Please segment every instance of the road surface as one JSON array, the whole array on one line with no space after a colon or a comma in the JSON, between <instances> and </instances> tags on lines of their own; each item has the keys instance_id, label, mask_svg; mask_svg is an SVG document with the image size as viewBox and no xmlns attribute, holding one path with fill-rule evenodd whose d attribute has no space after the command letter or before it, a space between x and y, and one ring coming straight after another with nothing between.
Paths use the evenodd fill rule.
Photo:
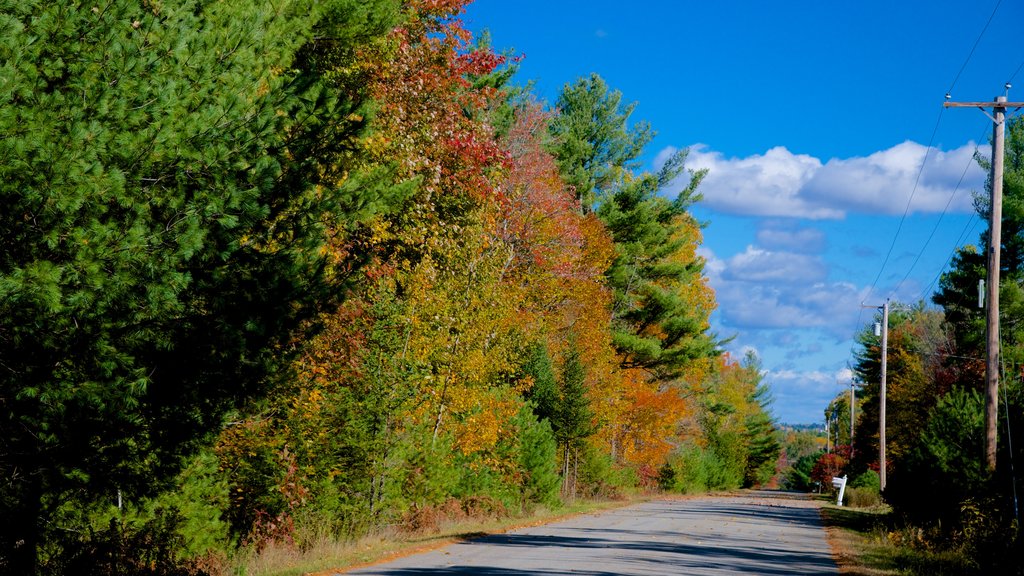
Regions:
<instances>
[{"instance_id":1,"label":"road surface","mask_svg":"<svg viewBox=\"0 0 1024 576\"><path fill-rule=\"evenodd\" d=\"M733 495L654 501L593 515L580 516L557 523L488 536L386 563L350 571L345 574L402 576L440 574L495 576L521 576L529 574L568 574L588 576L693 574L698 575L753 574L777 575L808 574L838 574L815 503L800 495L754 490Z\"/></svg>"}]
</instances>

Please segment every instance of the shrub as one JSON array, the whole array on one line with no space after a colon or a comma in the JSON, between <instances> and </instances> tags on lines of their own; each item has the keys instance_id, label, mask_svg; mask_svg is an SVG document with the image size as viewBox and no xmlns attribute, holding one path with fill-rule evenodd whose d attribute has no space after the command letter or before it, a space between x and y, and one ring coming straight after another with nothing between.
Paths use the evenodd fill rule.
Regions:
<instances>
[{"instance_id":1,"label":"shrub","mask_svg":"<svg viewBox=\"0 0 1024 576\"><path fill-rule=\"evenodd\" d=\"M849 486L856 488L865 488L872 489L876 492L880 492L881 488L879 474L873 470L868 470L857 476L850 482Z\"/></svg>"},{"instance_id":2,"label":"shrub","mask_svg":"<svg viewBox=\"0 0 1024 576\"><path fill-rule=\"evenodd\" d=\"M580 461L577 480L579 493L584 496L617 499L622 497L625 490L635 488L638 484L638 478L636 473L632 468L615 465L610 455L589 445L581 446L579 455Z\"/></svg>"},{"instance_id":3,"label":"shrub","mask_svg":"<svg viewBox=\"0 0 1024 576\"><path fill-rule=\"evenodd\" d=\"M738 488L742 484L743 478L743 469L724 459L715 450L694 445L690 445L681 449L674 460L672 467L675 471L674 489L686 493L697 493L712 490L725 490Z\"/></svg>"},{"instance_id":4,"label":"shrub","mask_svg":"<svg viewBox=\"0 0 1024 576\"><path fill-rule=\"evenodd\" d=\"M678 488L676 471L670 463L666 462L658 471L657 481L659 488L665 491L674 491Z\"/></svg>"},{"instance_id":5,"label":"shrub","mask_svg":"<svg viewBox=\"0 0 1024 576\"><path fill-rule=\"evenodd\" d=\"M882 503L881 497L878 491L869 487L859 487L848 486L844 493L845 505L857 508L877 506Z\"/></svg>"},{"instance_id":6,"label":"shrub","mask_svg":"<svg viewBox=\"0 0 1024 576\"><path fill-rule=\"evenodd\" d=\"M825 453L820 456L812 467L811 478L815 481L820 482L822 486L827 488L831 487L832 478L837 477L846 466L846 460L836 453Z\"/></svg>"}]
</instances>

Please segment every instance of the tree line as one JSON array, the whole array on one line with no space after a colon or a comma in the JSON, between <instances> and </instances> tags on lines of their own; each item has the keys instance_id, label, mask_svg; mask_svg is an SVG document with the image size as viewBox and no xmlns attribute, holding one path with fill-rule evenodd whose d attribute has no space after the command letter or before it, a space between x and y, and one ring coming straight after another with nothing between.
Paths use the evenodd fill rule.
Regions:
<instances>
[{"instance_id":1,"label":"tree line","mask_svg":"<svg viewBox=\"0 0 1024 576\"><path fill-rule=\"evenodd\" d=\"M619 93L594 74L566 84L553 105L512 81L519 58L494 49L458 20L469 0L253 0L227 3L198 0L112 0L94 6L29 1L0 4L0 467L0 571L13 574L214 573L228 570L234 555L273 544L302 548L325 536L345 541L387 527L426 528L447 514L510 514L579 497L607 497L638 488L700 490L760 484L773 477L779 447L757 358L730 359L707 321L716 304L697 251L703 226L690 212L704 173L687 170L683 150L652 172L641 170L640 157L654 134Z\"/></svg>"}]
</instances>

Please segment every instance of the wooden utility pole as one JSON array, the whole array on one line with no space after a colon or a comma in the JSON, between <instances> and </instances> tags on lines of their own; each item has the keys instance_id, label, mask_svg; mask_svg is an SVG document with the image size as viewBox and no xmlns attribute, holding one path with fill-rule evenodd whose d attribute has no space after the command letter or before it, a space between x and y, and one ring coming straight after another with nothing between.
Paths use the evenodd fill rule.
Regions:
<instances>
[{"instance_id":1,"label":"wooden utility pole","mask_svg":"<svg viewBox=\"0 0 1024 576\"><path fill-rule=\"evenodd\" d=\"M855 405L854 382L851 376L850 389L850 438L849 436L850 453L851 461L853 456L854 435Z\"/></svg>"},{"instance_id":2,"label":"wooden utility pole","mask_svg":"<svg viewBox=\"0 0 1024 576\"><path fill-rule=\"evenodd\" d=\"M886 485L886 412L887 374L887 353L889 304L888 299L882 306L883 312L881 342L881 359L880 392L879 435L879 466L880 490L884 492Z\"/></svg>"},{"instance_id":3,"label":"wooden utility pole","mask_svg":"<svg viewBox=\"0 0 1024 576\"><path fill-rule=\"evenodd\" d=\"M873 308L882 310L882 320L879 327L876 323L876 335L881 335L881 356L879 402L879 467L880 489L884 491L886 484L886 404L887 382L887 358L889 314L889 303L887 299L883 306L867 306L862 304L862 308Z\"/></svg>"},{"instance_id":4,"label":"wooden utility pole","mask_svg":"<svg viewBox=\"0 0 1024 576\"><path fill-rule=\"evenodd\" d=\"M1000 345L999 338L999 300L1002 204L1004 153L1005 115L1007 108L1024 108L1024 102L1007 102L1006 96L998 96L991 102L945 102L944 107L978 107L993 121L993 144L991 164L990 231L988 256L986 318L986 379L985 432L984 457L988 471L995 471L996 465L997 419ZM992 108L993 114L988 114L986 108Z\"/></svg>"}]
</instances>

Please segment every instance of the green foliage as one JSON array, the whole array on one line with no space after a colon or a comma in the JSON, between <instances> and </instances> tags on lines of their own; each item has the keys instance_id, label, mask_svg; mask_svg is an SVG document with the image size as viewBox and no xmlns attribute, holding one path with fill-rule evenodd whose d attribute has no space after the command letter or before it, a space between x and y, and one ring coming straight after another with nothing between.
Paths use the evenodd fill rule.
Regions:
<instances>
[{"instance_id":1,"label":"green foliage","mask_svg":"<svg viewBox=\"0 0 1024 576\"><path fill-rule=\"evenodd\" d=\"M675 488L684 493L699 493L711 490L725 490L739 488L742 483L742 471L734 463L723 457L713 448L707 448L691 445L681 448L671 463L676 471Z\"/></svg>"},{"instance_id":2,"label":"green foliage","mask_svg":"<svg viewBox=\"0 0 1024 576\"><path fill-rule=\"evenodd\" d=\"M447 435L441 435L434 439L430 427L424 427L406 436L398 448L397 460L401 467L399 475L402 497L407 504L399 510L411 506L422 508L441 504L452 494L452 490L469 471L460 468L456 463L451 445L451 438Z\"/></svg>"},{"instance_id":3,"label":"green foliage","mask_svg":"<svg viewBox=\"0 0 1024 576\"><path fill-rule=\"evenodd\" d=\"M880 492L881 487L879 474L873 470L867 470L851 480L849 484L850 487L859 488L870 489L876 492Z\"/></svg>"},{"instance_id":4,"label":"green foliage","mask_svg":"<svg viewBox=\"0 0 1024 576\"><path fill-rule=\"evenodd\" d=\"M526 397L533 403L534 411L538 420L547 420L555 423L559 400L558 384L552 360L544 343L536 343L527 350L522 372L534 382Z\"/></svg>"},{"instance_id":5,"label":"green foliage","mask_svg":"<svg viewBox=\"0 0 1024 576\"><path fill-rule=\"evenodd\" d=\"M706 318L710 312L683 289L702 282L703 260L686 252L695 238L697 226L685 209L700 197L695 192L703 174L692 175L690 184L672 201L665 198L659 193L682 172L686 154L685 150L674 156L658 174L645 173L637 177L628 177L604 197L597 213L608 229L615 243L615 257L605 276L613 290L613 342L621 354L623 367L648 369L658 379L668 381L677 377L692 360L713 356L717 352L715 342L706 332Z\"/></svg>"},{"instance_id":6,"label":"green foliage","mask_svg":"<svg viewBox=\"0 0 1024 576\"><path fill-rule=\"evenodd\" d=\"M637 159L654 135L647 123L639 123L629 127L628 122L636 103L623 105L621 92L610 89L602 78L595 73L563 87L556 104L557 114L553 119L549 128L554 140L551 147L564 182L573 188L584 210L589 211L597 198L617 184L627 171L637 166Z\"/></svg>"},{"instance_id":7,"label":"green foliage","mask_svg":"<svg viewBox=\"0 0 1024 576\"><path fill-rule=\"evenodd\" d=\"M815 481L812 477L812 471L815 464L822 456L824 452L816 452L801 456L796 462L791 465L785 473L784 481L784 485L788 490L803 491L810 491L814 489L816 485Z\"/></svg>"},{"instance_id":8,"label":"green foliage","mask_svg":"<svg viewBox=\"0 0 1024 576\"><path fill-rule=\"evenodd\" d=\"M942 313L919 304L913 307L893 306L889 317L887 392L887 459L890 467L898 467L911 449L924 426L930 409L952 384L943 365L944 356L949 353L948 342L942 322ZM851 466L854 473L878 466L878 443L880 376L881 360L880 339L867 326L857 337L860 348L854 370L859 380L866 383L858 392L861 411L856 427L858 431L854 440L854 460Z\"/></svg>"},{"instance_id":9,"label":"green foliage","mask_svg":"<svg viewBox=\"0 0 1024 576\"><path fill-rule=\"evenodd\" d=\"M872 470L868 470L849 481L844 495L846 505L853 507L870 507L880 505L882 502L880 491L880 477L878 473Z\"/></svg>"},{"instance_id":10,"label":"green foliage","mask_svg":"<svg viewBox=\"0 0 1024 576\"><path fill-rule=\"evenodd\" d=\"M867 488L847 487L844 492L844 504L851 507L858 508L864 508L878 506L882 504L882 498L878 491L871 488Z\"/></svg>"},{"instance_id":11,"label":"green foliage","mask_svg":"<svg viewBox=\"0 0 1024 576\"><path fill-rule=\"evenodd\" d=\"M117 508L117 494L85 508L67 502L55 511L52 518L61 525L79 527L82 537L75 531L49 540L41 549L46 569L55 573L94 574L140 573L169 575L191 573L185 568L212 559L224 559L233 545L225 515L229 497L227 484L218 469L216 456L208 452L202 452L174 479L173 488L151 499L123 502L123 508Z\"/></svg>"},{"instance_id":12,"label":"green foliage","mask_svg":"<svg viewBox=\"0 0 1024 576\"><path fill-rule=\"evenodd\" d=\"M746 358L743 368L758 382L746 400L756 408L745 418L743 434L747 453L744 474L744 487L757 486L768 482L776 474L776 467L782 447L778 437L779 435L768 409L772 401L770 390L765 382L761 381L761 364L755 355L751 354Z\"/></svg>"},{"instance_id":13,"label":"green foliage","mask_svg":"<svg viewBox=\"0 0 1024 576\"><path fill-rule=\"evenodd\" d=\"M612 459L610 455L590 445L584 445L576 454L580 461L577 472L578 492L588 497L609 498L620 498L624 491L638 485L638 478L636 472L631 468L617 465Z\"/></svg>"},{"instance_id":14,"label":"green foliage","mask_svg":"<svg viewBox=\"0 0 1024 576\"><path fill-rule=\"evenodd\" d=\"M261 393L287 360L287 345L319 307L336 301L343 276L327 275L327 258L320 250L327 228L347 223L345 200L333 185L349 167L338 158L362 129L363 93L333 88L311 62L309 41L316 33L347 31L335 49L343 51L390 26L373 8L396 5L389 1L288 2L278 7L261 2L203 3L114 0L99 7L44 2L6 3L0 50L0 134L0 311L8 325L0 355L4 403L0 416L5 484L0 515L13 520L0 528L0 549L24 541L10 561L26 574L36 572L35 547L55 526L44 519L63 501L120 490L133 500L163 488L198 444L219 427L226 411ZM368 194L357 200L382 208L388 201Z\"/></svg>"},{"instance_id":15,"label":"green foliage","mask_svg":"<svg viewBox=\"0 0 1024 576\"><path fill-rule=\"evenodd\" d=\"M519 413L516 423L519 429L519 441L521 445L519 460L519 465L524 475L522 483L522 500L549 506L558 505L560 478L558 474L556 453L557 447L550 425L546 419L539 421L528 411L524 410Z\"/></svg>"},{"instance_id":16,"label":"green foliage","mask_svg":"<svg viewBox=\"0 0 1024 576\"><path fill-rule=\"evenodd\" d=\"M771 416L765 412L759 410L746 418L744 436L747 452L746 464L744 472L744 486L758 486L766 483L775 475L777 463L781 448Z\"/></svg>"},{"instance_id":17,"label":"green foliage","mask_svg":"<svg viewBox=\"0 0 1024 576\"><path fill-rule=\"evenodd\" d=\"M887 498L896 510L919 521L954 522L960 517L960 504L988 493L988 477L980 457L982 453L984 401L979 393L956 388L941 399L932 411L918 442L905 464L893 474L886 493Z\"/></svg>"},{"instance_id":18,"label":"green foliage","mask_svg":"<svg viewBox=\"0 0 1024 576\"><path fill-rule=\"evenodd\" d=\"M581 361L575 342L573 340L563 362L559 383L559 397L552 422L552 430L557 442L568 449L594 432L593 413L591 409L586 387L586 370Z\"/></svg>"}]
</instances>

